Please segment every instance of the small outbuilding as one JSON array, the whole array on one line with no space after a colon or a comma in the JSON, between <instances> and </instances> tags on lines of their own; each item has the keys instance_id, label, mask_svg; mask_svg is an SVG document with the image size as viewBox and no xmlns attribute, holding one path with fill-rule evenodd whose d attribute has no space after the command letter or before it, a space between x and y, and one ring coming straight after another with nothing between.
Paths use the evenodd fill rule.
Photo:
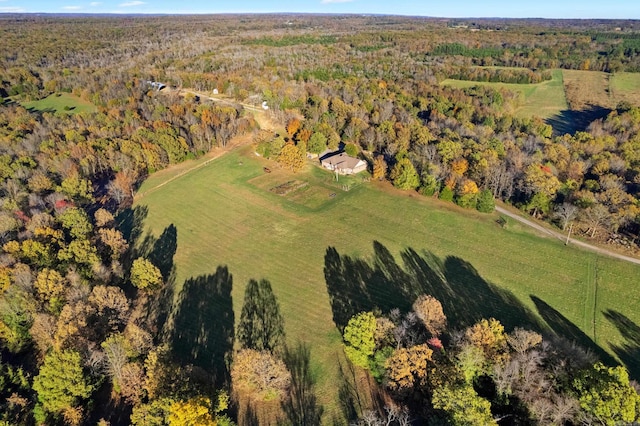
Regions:
<instances>
[{"instance_id":1,"label":"small outbuilding","mask_svg":"<svg viewBox=\"0 0 640 426\"><path fill-rule=\"evenodd\" d=\"M360 159L350 156L343 152L331 152L323 155L320 158L321 165L326 169L335 171L339 174L346 175L356 174L367 169L367 163Z\"/></svg>"}]
</instances>

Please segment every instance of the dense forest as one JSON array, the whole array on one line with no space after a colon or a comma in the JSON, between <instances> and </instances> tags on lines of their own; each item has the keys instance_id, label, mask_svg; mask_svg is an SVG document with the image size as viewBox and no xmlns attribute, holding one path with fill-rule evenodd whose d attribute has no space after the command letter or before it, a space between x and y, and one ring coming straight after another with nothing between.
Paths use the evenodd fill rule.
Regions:
<instances>
[{"instance_id":1,"label":"dense forest","mask_svg":"<svg viewBox=\"0 0 640 426\"><path fill-rule=\"evenodd\" d=\"M182 362L166 336L178 333L167 320L166 305L171 297L165 285L172 272L163 244L172 238L144 239L137 209L131 208L135 190L149 174L224 146L236 135L255 134L259 151L295 169L304 153L342 148L368 162L373 178L390 180L396 187L490 212L496 198L590 239L606 240L616 232L635 242L640 232L640 105L621 103L579 131L563 134L540 117L518 117L513 113L520 99L511 91L480 86L461 89L438 84L446 78L524 84L549 81L551 69L640 72L640 24L636 21L448 20L375 16L249 15L161 17L91 17L0 15L0 35L4 47L0 62L0 244L0 421L9 424L253 424L238 414L234 391L282 404L284 424L318 424L322 416L312 400L308 347L287 348L276 301L266 280L248 284L234 352L224 341L226 371L210 371ZM433 424L613 424L639 419L640 398L623 367L606 366L581 348L522 329L509 330L488 318L459 331L457 323L448 328L440 301L426 295L415 302L410 312L362 313L336 324L343 332L346 355L356 367L369 370L391 399L379 412L355 412L341 423L394 424L428 421ZM41 111L21 104L65 93L96 106L95 112ZM258 105L266 100L271 115L285 126L286 135L264 139L253 116L241 105ZM210 103L175 89L215 92L234 102ZM212 279L216 291L224 292L228 271L219 270ZM153 80L171 86L158 92L149 83ZM276 319L267 324L255 311Z\"/></svg>"}]
</instances>

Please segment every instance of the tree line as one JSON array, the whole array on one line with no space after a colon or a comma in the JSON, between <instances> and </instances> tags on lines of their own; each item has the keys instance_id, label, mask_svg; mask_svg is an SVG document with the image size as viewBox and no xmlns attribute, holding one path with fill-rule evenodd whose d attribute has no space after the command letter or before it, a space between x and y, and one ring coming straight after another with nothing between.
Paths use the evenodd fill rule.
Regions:
<instances>
[{"instance_id":1,"label":"tree line","mask_svg":"<svg viewBox=\"0 0 640 426\"><path fill-rule=\"evenodd\" d=\"M592 354L560 337L544 337L539 333L519 327L508 333L499 321L493 318L483 319L464 329L458 330L447 325L447 318L439 301L430 295L421 295L414 301L411 312L404 314L395 308L386 315L362 312L350 318L343 331L344 351L350 361L373 376L391 399L382 410L366 410L360 413L358 425L405 425L424 420L429 424L467 425L472 424L495 425L507 419L510 424L593 424L612 425L637 421L640 416L640 395L623 366L609 367L595 360Z\"/></svg>"}]
</instances>

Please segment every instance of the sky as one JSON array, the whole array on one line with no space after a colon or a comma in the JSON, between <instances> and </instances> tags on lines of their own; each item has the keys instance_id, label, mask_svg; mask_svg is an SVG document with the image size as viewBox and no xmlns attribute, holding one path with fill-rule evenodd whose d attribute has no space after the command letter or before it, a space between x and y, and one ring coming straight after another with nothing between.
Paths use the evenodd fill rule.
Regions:
<instances>
[{"instance_id":1,"label":"sky","mask_svg":"<svg viewBox=\"0 0 640 426\"><path fill-rule=\"evenodd\" d=\"M442 17L522 17L561 18L607 18L640 19L640 0L447 0L279 0L275 1L263 0L109 0L95 1L73 0L0 0L0 13L167 13L171 14L184 13L327 13L385 14Z\"/></svg>"}]
</instances>

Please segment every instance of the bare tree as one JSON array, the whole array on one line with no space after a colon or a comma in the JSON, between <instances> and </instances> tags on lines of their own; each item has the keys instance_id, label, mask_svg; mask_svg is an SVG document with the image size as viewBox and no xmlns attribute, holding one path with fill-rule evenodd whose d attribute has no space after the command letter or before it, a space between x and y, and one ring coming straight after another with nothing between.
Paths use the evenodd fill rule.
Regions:
<instances>
[{"instance_id":1,"label":"bare tree","mask_svg":"<svg viewBox=\"0 0 640 426\"><path fill-rule=\"evenodd\" d=\"M582 219L586 222L592 238L595 238L596 232L602 228L606 228L610 224L611 216L609 210L604 206L599 203L584 210Z\"/></svg>"},{"instance_id":2,"label":"bare tree","mask_svg":"<svg viewBox=\"0 0 640 426\"><path fill-rule=\"evenodd\" d=\"M554 218L560 221L561 226L563 231L567 228L568 224L574 220L577 216L579 211L578 207L570 203L565 202L555 208L554 214Z\"/></svg>"}]
</instances>

